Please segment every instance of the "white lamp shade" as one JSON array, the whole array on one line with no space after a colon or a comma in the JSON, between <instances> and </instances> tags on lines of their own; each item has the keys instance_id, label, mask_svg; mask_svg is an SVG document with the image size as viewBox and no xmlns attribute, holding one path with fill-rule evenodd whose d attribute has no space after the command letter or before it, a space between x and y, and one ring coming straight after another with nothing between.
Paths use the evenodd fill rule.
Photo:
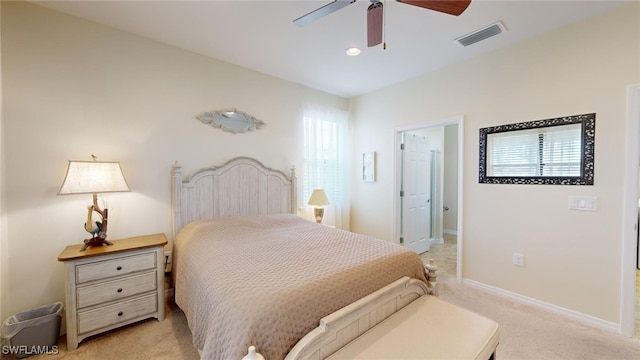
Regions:
<instances>
[{"instance_id":1,"label":"white lamp shade","mask_svg":"<svg viewBox=\"0 0 640 360\"><path fill-rule=\"evenodd\" d=\"M113 192L125 192L130 191L122 172L119 162L89 161L69 161L68 168L62 185L58 193L59 195L70 194L98 193Z\"/></svg>"},{"instance_id":2,"label":"white lamp shade","mask_svg":"<svg viewBox=\"0 0 640 360\"><path fill-rule=\"evenodd\" d=\"M308 202L308 205L321 206L328 205L330 204L326 194L324 190L322 189L314 189Z\"/></svg>"}]
</instances>

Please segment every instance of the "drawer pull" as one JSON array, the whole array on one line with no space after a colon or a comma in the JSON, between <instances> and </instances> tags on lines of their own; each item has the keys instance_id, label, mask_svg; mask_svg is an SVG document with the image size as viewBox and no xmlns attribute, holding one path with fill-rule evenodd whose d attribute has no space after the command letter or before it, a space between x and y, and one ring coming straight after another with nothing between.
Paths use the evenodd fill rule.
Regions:
<instances>
[{"instance_id":1,"label":"drawer pull","mask_svg":"<svg viewBox=\"0 0 640 360\"><path fill-rule=\"evenodd\" d=\"M118 316L122 316L123 314L123 313L121 310L119 313L118 311Z\"/></svg>"},{"instance_id":2,"label":"drawer pull","mask_svg":"<svg viewBox=\"0 0 640 360\"><path fill-rule=\"evenodd\" d=\"M122 270L122 266L117 266L116 270L119 270L117 271Z\"/></svg>"},{"instance_id":3,"label":"drawer pull","mask_svg":"<svg viewBox=\"0 0 640 360\"><path fill-rule=\"evenodd\" d=\"M119 293L120 293L124 290L122 288L118 288L117 291Z\"/></svg>"}]
</instances>

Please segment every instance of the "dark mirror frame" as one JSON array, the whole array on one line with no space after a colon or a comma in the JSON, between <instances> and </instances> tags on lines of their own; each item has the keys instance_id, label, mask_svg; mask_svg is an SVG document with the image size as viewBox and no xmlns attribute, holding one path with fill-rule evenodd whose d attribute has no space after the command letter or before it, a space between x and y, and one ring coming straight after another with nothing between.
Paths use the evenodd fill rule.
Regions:
<instances>
[{"instance_id":1,"label":"dark mirror frame","mask_svg":"<svg viewBox=\"0 0 640 360\"><path fill-rule=\"evenodd\" d=\"M540 120L482 128L479 131L479 183L502 184L528 184L551 185L594 185L594 161L595 139L595 123L596 113ZM495 133L507 132L564 125L573 124L582 123L582 136L583 150L581 162L581 175L573 177L546 177L542 176L526 177L495 177L486 175L487 163L487 135Z\"/></svg>"}]
</instances>

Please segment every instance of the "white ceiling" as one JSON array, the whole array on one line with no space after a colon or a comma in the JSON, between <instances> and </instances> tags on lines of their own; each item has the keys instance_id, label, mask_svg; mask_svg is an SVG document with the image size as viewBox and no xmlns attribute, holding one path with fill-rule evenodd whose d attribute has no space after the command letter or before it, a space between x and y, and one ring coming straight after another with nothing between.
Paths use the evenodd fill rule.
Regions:
<instances>
[{"instance_id":1,"label":"white ceiling","mask_svg":"<svg viewBox=\"0 0 640 360\"><path fill-rule=\"evenodd\" d=\"M463 14L456 17L389 0L385 2L385 31L386 51L381 46L366 48L366 9L371 2L360 0L305 27L297 27L292 20L332 1L328 0L277 1L273 0L233 1L211 0L205 1L31 1L40 5L84 18L181 48L344 97L356 96L495 50L576 21L587 18L634 0L615 1L487 0L474 0ZM509 31L466 48L457 44L453 39L491 24L501 20ZM344 51L351 46L362 47L362 53L356 57L348 57Z\"/></svg>"}]
</instances>

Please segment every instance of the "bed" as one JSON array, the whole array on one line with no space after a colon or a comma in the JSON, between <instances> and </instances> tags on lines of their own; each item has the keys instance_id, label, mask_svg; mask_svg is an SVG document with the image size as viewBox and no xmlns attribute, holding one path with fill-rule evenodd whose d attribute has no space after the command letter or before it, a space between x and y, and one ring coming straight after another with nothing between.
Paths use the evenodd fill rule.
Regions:
<instances>
[{"instance_id":1,"label":"bed","mask_svg":"<svg viewBox=\"0 0 640 360\"><path fill-rule=\"evenodd\" d=\"M256 160L240 156L222 165L200 170L184 179L179 165L174 165L172 178L174 250L173 274L176 304L184 311L193 336L193 344L200 352L202 359L241 359L253 345L267 359L294 359L328 355L418 297L432 290L420 258L413 251L386 241L329 227L297 217L296 180L294 168L289 174L266 167ZM367 313L365 325L362 320L363 312Z\"/></svg>"}]
</instances>

